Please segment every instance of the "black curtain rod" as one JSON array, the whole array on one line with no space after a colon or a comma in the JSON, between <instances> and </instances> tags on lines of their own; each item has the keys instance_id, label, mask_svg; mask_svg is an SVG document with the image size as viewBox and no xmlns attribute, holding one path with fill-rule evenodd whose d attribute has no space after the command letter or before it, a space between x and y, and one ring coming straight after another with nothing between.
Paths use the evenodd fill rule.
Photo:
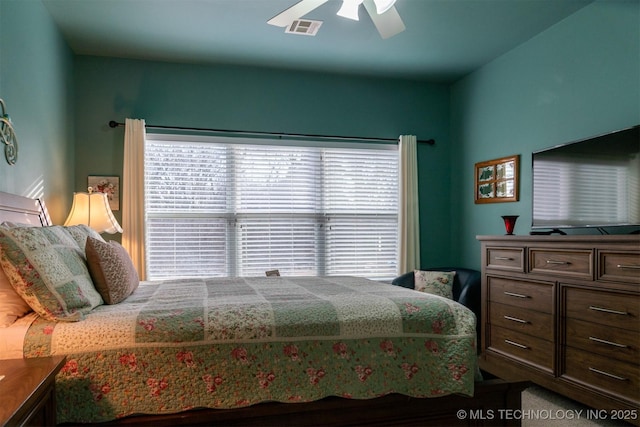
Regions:
<instances>
[{"instance_id":1,"label":"black curtain rod","mask_svg":"<svg viewBox=\"0 0 640 427\"><path fill-rule=\"evenodd\" d=\"M291 134L271 132L261 132L245 131L218 129L171 126L153 125L145 125L146 128L166 129L175 130L196 131L224 133L233 133L246 135L263 136L269 136L281 138L293 137L294 138L305 138L303 137L321 139L344 140L359 141L386 142L398 142L398 139L382 138L356 137L309 134ZM120 126L124 126L124 123L120 123L112 120L108 122L110 128L115 128ZM429 145L435 145L435 139L430 139L428 140L418 140L417 143L425 143Z\"/></svg>"}]
</instances>

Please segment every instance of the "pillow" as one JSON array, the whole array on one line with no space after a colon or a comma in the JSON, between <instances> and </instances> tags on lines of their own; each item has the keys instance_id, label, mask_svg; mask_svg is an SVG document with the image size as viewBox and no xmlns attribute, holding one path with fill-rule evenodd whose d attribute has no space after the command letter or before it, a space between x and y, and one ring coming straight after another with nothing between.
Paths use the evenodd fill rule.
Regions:
<instances>
[{"instance_id":1,"label":"pillow","mask_svg":"<svg viewBox=\"0 0 640 427\"><path fill-rule=\"evenodd\" d=\"M36 225L33 225L25 223L18 223L10 221L5 221L0 224L1 227L7 228L26 227L31 227Z\"/></svg>"},{"instance_id":2,"label":"pillow","mask_svg":"<svg viewBox=\"0 0 640 427\"><path fill-rule=\"evenodd\" d=\"M31 311L30 307L16 292L11 285L2 267L0 267L0 327L6 327L12 324L19 318Z\"/></svg>"},{"instance_id":3,"label":"pillow","mask_svg":"<svg viewBox=\"0 0 640 427\"><path fill-rule=\"evenodd\" d=\"M135 268L126 250L118 243L114 241L105 242L101 239L99 240L88 236L86 247L86 255L88 268L96 288L102 297L106 304L116 304L124 300L136 290L139 284L139 277Z\"/></svg>"},{"instance_id":4,"label":"pillow","mask_svg":"<svg viewBox=\"0 0 640 427\"><path fill-rule=\"evenodd\" d=\"M49 227L34 227L0 228L0 263L15 290L36 313L49 320L57 320L76 321L81 319L83 315L104 302L94 287L84 260L78 252L78 244L62 226L51 226Z\"/></svg>"},{"instance_id":5,"label":"pillow","mask_svg":"<svg viewBox=\"0 0 640 427\"><path fill-rule=\"evenodd\" d=\"M452 288L456 271L447 272L415 270L414 272L415 290L423 292L437 295L451 299L453 299L453 293Z\"/></svg>"},{"instance_id":6,"label":"pillow","mask_svg":"<svg viewBox=\"0 0 640 427\"><path fill-rule=\"evenodd\" d=\"M81 251L83 258L85 254L86 239L89 237L100 240L104 242L104 239L93 229L86 225L80 224L81 225L65 226L64 228L71 236L76 242Z\"/></svg>"}]
</instances>

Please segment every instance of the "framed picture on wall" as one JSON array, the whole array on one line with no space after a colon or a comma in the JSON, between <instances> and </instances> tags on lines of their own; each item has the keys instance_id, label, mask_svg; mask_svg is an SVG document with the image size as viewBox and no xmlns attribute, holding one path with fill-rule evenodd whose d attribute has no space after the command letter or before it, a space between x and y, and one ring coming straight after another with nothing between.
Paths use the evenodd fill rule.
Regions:
<instances>
[{"instance_id":1,"label":"framed picture on wall","mask_svg":"<svg viewBox=\"0 0 640 427\"><path fill-rule=\"evenodd\" d=\"M515 155L507 157L481 162L475 164L475 204L489 203L510 202L518 201L519 155Z\"/></svg>"},{"instance_id":2,"label":"framed picture on wall","mask_svg":"<svg viewBox=\"0 0 640 427\"><path fill-rule=\"evenodd\" d=\"M111 210L115 211L119 210L119 176L96 176L90 175L88 178L88 187L91 187L93 192L99 192L106 193L108 198Z\"/></svg>"}]
</instances>

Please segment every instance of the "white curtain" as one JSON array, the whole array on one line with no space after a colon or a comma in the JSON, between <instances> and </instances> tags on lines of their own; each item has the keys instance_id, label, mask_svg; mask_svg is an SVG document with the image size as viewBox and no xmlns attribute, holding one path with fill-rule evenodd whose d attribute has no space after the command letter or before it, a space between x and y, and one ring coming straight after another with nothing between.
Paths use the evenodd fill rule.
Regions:
<instances>
[{"instance_id":1,"label":"white curtain","mask_svg":"<svg viewBox=\"0 0 640 427\"><path fill-rule=\"evenodd\" d=\"M122 225L123 229L122 244L129 254L141 280L146 280L145 250L144 197L144 160L145 126L144 120L132 119L126 119L125 126L122 194Z\"/></svg>"},{"instance_id":2,"label":"white curtain","mask_svg":"<svg viewBox=\"0 0 640 427\"><path fill-rule=\"evenodd\" d=\"M417 142L416 135L400 135L399 140L399 210L398 269L398 275L420 268L420 237L419 214L418 185Z\"/></svg>"}]
</instances>

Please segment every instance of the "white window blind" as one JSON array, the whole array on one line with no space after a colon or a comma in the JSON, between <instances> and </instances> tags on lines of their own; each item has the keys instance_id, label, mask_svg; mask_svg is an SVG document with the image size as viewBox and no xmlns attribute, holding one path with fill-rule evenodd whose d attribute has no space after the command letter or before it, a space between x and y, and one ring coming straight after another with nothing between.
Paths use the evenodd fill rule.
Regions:
<instances>
[{"instance_id":1,"label":"white window blind","mask_svg":"<svg viewBox=\"0 0 640 427\"><path fill-rule=\"evenodd\" d=\"M323 154L324 177L323 182L323 206L327 219L325 232L326 246L325 274L330 275L361 275L369 271L377 277L392 278L396 275L397 258L398 166L398 151L372 152L354 149L324 149Z\"/></svg>"},{"instance_id":2,"label":"white window blind","mask_svg":"<svg viewBox=\"0 0 640 427\"><path fill-rule=\"evenodd\" d=\"M218 139L200 139L147 135L145 158L146 229L148 278L152 280L173 277L229 276L259 276L272 269L278 269L281 275L356 275L382 280L394 277L396 273L397 244L398 174L397 147L360 145L364 148L345 148L237 143Z\"/></svg>"}]
</instances>

